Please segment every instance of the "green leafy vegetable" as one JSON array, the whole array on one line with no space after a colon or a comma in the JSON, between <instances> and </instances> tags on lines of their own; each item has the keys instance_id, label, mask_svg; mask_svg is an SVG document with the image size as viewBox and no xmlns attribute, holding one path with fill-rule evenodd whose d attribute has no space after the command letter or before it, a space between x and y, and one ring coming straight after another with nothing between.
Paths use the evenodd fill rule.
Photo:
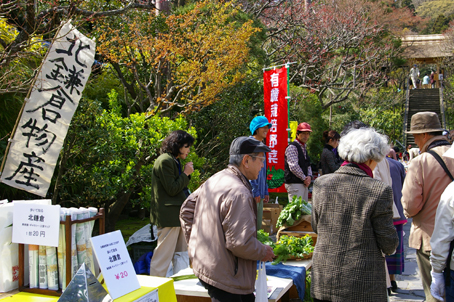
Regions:
<instances>
[{"instance_id":1,"label":"green leafy vegetable","mask_svg":"<svg viewBox=\"0 0 454 302\"><path fill-rule=\"evenodd\" d=\"M311 215L312 211L312 205L307 202L300 197L294 196L293 197L292 201L287 204L281 212L276 223L276 227L279 228L284 225L291 226L300 219L302 215Z\"/></svg>"},{"instance_id":2,"label":"green leafy vegetable","mask_svg":"<svg viewBox=\"0 0 454 302\"><path fill-rule=\"evenodd\" d=\"M175 282L183 280L192 279L197 279L197 277L193 274L189 275L186 275L171 277L174 281Z\"/></svg>"},{"instance_id":3,"label":"green leafy vegetable","mask_svg":"<svg viewBox=\"0 0 454 302\"><path fill-rule=\"evenodd\" d=\"M312 237L310 235L306 235L300 238L298 237L282 235L280 239L276 244L275 248L273 250L277 258L273 262L274 265L285 261L292 256L299 258L303 258L306 255L313 253L314 249Z\"/></svg>"},{"instance_id":4,"label":"green leafy vegetable","mask_svg":"<svg viewBox=\"0 0 454 302\"><path fill-rule=\"evenodd\" d=\"M263 230L259 230L257 233L257 239L262 243L266 245L268 245L274 248L275 244L271 239L269 236L269 233L268 233Z\"/></svg>"},{"instance_id":5,"label":"green leafy vegetable","mask_svg":"<svg viewBox=\"0 0 454 302\"><path fill-rule=\"evenodd\" d=\"M262 243L271 246L276 257L272 264L275 265L281 262L285 262L289 258L292 256L299 258L303 258L304 256L312 253L314 249L312 237L310 235L306 235L300 238L292 236L283 235L277 243L274 243L269 236L269 234L262 230L257 231L257 239Z\"/></svg>"}]
</instances>

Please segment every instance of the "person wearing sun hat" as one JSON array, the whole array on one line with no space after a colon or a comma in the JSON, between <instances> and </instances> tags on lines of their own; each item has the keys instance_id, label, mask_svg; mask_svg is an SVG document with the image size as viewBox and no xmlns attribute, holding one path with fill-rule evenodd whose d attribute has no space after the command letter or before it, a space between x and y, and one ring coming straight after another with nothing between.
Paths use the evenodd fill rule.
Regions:
<instances>
[{"instance_id":1,"label":"person wearing sun hat","mask_svg":"<svg viewBox=\"0 0 454 302\"><path fill-rule=\"evenodd\" d=\"M257 204L257 230L261 229L262 224L263 212L263 204L269 202L269 197L267 181L267 164L266 159L263 167L260 171L258 178L254 180L250 180L252 188L252 192L254 200ZM251 121L250 126L251 137L263 143L265 143L266 138L270 128L272 127L267 118L263 116L257 116Z\"/></svg>"},{"instance_id":2,"label":"person wearing sun hat","mask_svg":"<svg viewBox=\"0 0 454 302\"><path fill-rule=\"evenodd\" d=\"M433 234L430 241L432 249L430 260L432 268L431 274L432 276L432 282L430 288L432 296L441 301L454 301L454 282L445 282L445 277L452 279L454 278L454 262L452 259L448 259L451 248L450 245L453 240L454 242L454 181L452 181L446 188L441 196L437 209ZM454 147L452 146L447 152L443 154L443 159L454 159ZM443 300L443 296L445 296L445 300Z\"/></svg>"},{"instance_id":3,"label":"person wearing sun hat","mask_svg":"<svg viewBox=\"0 0 454 302\"><path fill-rule=\"evenodd\" d=\"M285 169L284 173L285 181L285 187L288 193L289 202L293 200L293 196L301 196L303 200L308 201L309 186L312 180L312 171L310 159L307 150L307 141L309 140L311 132L312 132L311 127L308 123L304 122L298 125L296 133L296 137L294 141L287 146L285 153Z\"/></svg>"},{"instance_id":4,"label":"person wearing sun hat","mask_svg":"<svg viewBox=\"0 0 454 302\"><path fill-rule=\"evenodd\" d=\"M426 301L431 302L438 301L430 294L431 275L430 254L432 249L430 243L434 228L436 212L442 194L445 189L452 181L436 158L437 156L441 158L444 153L451 147L445 136L442 135L443 129L436 113L432 112L420 112L412 115L410 129L407 133L412 134L420 150L420 155L412 160L409 166L402 191L402 197L401 201L404 211L405 216L412 219L412 223L409 240L409 247L417 249L416 256L426 298ZM454 171L454 159L445 157L443 159L449 171Z\"/></svg>"}]
</instances>

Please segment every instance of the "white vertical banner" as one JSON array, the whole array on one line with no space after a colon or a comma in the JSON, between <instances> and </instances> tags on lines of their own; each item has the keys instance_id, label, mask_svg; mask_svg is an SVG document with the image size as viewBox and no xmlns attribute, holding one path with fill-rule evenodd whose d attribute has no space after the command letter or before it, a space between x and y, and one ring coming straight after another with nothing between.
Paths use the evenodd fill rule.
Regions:
<instances>
[{"instance_id":1,"label":"white vertical banner","mask_svg":"<svg viewBox=\"0 0 454 302\"><path fill-rule=\"evenodd\" d=\"M73 27L69 21L62 26L56 37L38 74L28 99L25 100L25 106L13 137L10 142L10 147L0 181L10 186L24 190L42 197L46 196L57 161L72 118L77 107L86 83L90 75L95 53L95 42L86 37Z\"/></svg>"}]
</instances>

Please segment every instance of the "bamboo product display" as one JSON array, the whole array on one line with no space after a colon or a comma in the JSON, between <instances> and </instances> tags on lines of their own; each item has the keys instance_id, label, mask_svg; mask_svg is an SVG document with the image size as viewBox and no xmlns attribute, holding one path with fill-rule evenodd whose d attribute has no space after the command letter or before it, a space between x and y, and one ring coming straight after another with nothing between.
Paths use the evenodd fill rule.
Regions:
<instances>
[{"instance_id":1,"label":"bamboo product display","mask_svg":"<svg viewBox=\"0 0 454 302\"><path fill-rule=\"evenodd\" d=\"M74 267L77 266L75 272L82 263L86 263L96 276L93 262L89 256L92 256L93 252L91 248L91 244L87 244L91 235L95 220L99 220L99 234L105 234L105 213L104 209L89 208L82 211L77 208L75 213L68 209L62 209L60 225L60 230L59 245L56 251L56 247L47 247L41 248L41 259L39 252L39 246L35 246L29 245L29 258L37 269L30 272L32 278L29 286L25 286L24 282L25 278L25 271L24 266L25 260L25 244L19 244L19 291L29 292L43 295L60 296L72 279ZM72 248L76 246L76 236L85 242L84 249L79 258L81 261L74 263L73 259L78 259L78 252ZM43 279L41 285L44 285L44 279L46 279L48 289L39 288L39 279L41 275ZM42 262L46 261L47 265L47 270L40 266L39 258Z\"/></svg>"}]
</instances>

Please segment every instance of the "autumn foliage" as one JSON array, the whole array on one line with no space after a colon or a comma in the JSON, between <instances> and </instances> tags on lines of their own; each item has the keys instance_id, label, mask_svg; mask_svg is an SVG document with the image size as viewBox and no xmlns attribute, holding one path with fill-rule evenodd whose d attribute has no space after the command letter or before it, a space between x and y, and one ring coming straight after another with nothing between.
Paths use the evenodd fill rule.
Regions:
<instances>
[{"instance_id":1,"label":"autumn foliage","mask_svg":"<svg viewBox=\"0 0 454 302\"><path fill-rule=\"evenodd\" d=\"M295 62L291 69L291 81L299 86L316 93L323 108L325 108L353 97L360 100L371 88L378 87L382 84L385 73L393 68L393 59L400 54L399 44L392 32L398 27L396 22L391 23L392 16L395 16L395 11L378 2L349 0L330 0L313 2L309 8L304 10L306 1L300 0L295 0L290 2L286 2L277 7L270 8L262 13L261 20L269 29L268 40L264 47L269 57L276 63Z\"/></svg>"},{"instance_id":2,"label":"autumn foliage","mask_svg":"<svg viewBox=\"0 0 454 302\"><path fill-rule=\"evenodd\" d=\"M185 12L167 16L150 14L146 15L130 15L121 22L125 25L118 29L109 28L107 22L97 30L102 33L98 41L98 53L113 64L134 100L129 104L133 104L141 110L153 113L164 112L179 107L179 111L185 113L198 110L214 102L223 90L241 81L244 73L240 69L248 59L249 51L248 42L253 34L259 30L249 21L241 22L237 17L240 12L232 8L231 3L212 3L204 0Z\"/></svg>"}]
</instances>

